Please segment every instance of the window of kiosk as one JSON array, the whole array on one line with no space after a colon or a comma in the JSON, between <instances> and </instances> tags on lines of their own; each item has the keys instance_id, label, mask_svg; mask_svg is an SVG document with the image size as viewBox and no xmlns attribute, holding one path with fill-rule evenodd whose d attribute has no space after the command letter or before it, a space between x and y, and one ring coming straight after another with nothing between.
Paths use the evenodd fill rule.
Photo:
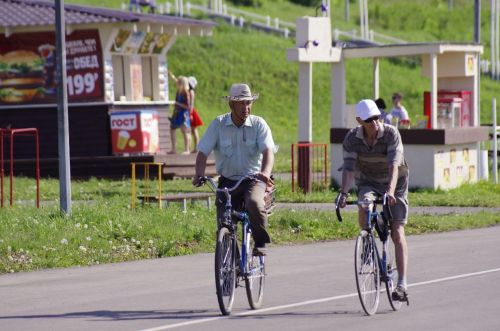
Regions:
<instances>
[{"instance_id":1,"label":"window of kiosk","mask_svg":"<svg viewBox=\"0 0 500 331\"><path fill-rule=\"evenodd\" d=\"M152 58L149 56L144 56L141 58L142 70L142 87L143 97L144 101L150 101L154 100L153 95L153 80L152 82L153 75L153 71Z\"/></svg>"},{"instance_id":2,"label":"window of kiosk","mask_svg":"<svg viewBox=\"0 0 500 331\"><path fill-rule=\"evenodd\" d=\"M126 100L125 85L124 74L125 70L124 65L124 57L120 55L112 55L113 78L114 92L114 97L115 101L122 101Z\"/></svg>"}]
</instances>

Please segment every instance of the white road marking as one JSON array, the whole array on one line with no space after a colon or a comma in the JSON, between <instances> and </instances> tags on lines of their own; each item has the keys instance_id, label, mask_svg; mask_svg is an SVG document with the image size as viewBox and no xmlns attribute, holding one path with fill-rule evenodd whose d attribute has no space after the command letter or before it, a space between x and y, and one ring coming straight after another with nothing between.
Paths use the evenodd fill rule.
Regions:
<instances>
[{"instance_id":1,"label":"white road marking","mask_svg":"<svg viewBox=\"0 0 500 331\"><path fill-rule=\"evenodd\" d=\"M251 310L239 313L229 316L220 316L189 321L174 324L170 324L141 330L139 331L159 331L177 328L187 326L211 322L212 321L225 319L233 317L243 316L247 316L264 313L272 311L309 305L327 302L357 296L358 292L349 294L304 301L295 303L271 307L255 310ZM408 287L413 287L420 286L442 282L478 276L495 272L500 272L500 268L496 268L487 270L441 278L427 281L419 282L408 285Z\"/></svg>"}]
</instances>

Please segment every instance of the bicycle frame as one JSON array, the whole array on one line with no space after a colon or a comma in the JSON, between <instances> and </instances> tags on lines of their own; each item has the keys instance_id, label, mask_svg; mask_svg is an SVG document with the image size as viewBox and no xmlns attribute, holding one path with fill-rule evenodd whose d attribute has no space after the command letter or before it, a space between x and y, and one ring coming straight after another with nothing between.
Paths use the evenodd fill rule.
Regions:
<instances>
[{"instance_id":1,"label":"bicycle frame","mask_svg":"<svg viewBox=\"0 0 500 331\"><path fill-rule=\"evenodd\" d=\"M249 240L252 234L251 225L248 214L246 211L239 212L232 209L232 197L230 192L234 191L244 180L249 179L257 180L253 175L243 176L232 188L227 188L219 189L211 177L203 177L202 180L208 182L215 193L219 192L224 194L226 198L225 209L223 216L224 220L223 224L218 225L220 226L224 226L228 228L233 236L236 247L233 247L235 252L238 251L237 222L233 222L233 217L241 221L242 225L242 235L240 256L239 263L239 267L242 272L242 276L248 275L251 270L247 270L247 264L248 258L247 254L250 250L250 244Z\"/></svg>"}]
</instances>

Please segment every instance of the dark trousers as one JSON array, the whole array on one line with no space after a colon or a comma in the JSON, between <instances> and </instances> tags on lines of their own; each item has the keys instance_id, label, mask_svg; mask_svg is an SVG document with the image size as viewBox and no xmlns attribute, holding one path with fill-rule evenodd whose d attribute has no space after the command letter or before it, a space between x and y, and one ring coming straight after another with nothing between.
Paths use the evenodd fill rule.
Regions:
<instances>
[{"instance_id":1,"label":"dark trousers","mask_svg":"<svg viewBox=\"0 0 500 331\"><path fill-rule=\"evenodd\" d=\"M270 237L266 229L267 225L267 213L265 207L264 197L266 186L264 183L250 180L246 180L240 184L240 185L231 195L231 200L233 209L241 211L244 205L248 213L252 228L254 240L257 244L270 243ZM218 224L221 224L225 210L226 196L222 193L218 193L216 201ZM230 180L224 177L220 177L218 186L221 188L227 187L231 189L237 181Z\"/></svg>"}]
</instances>

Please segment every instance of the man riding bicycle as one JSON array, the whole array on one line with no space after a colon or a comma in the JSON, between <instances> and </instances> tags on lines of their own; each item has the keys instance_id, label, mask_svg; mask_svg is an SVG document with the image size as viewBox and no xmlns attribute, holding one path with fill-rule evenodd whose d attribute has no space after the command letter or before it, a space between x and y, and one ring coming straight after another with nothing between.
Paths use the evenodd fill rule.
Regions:
<instances>
[{"instance_id":1,"label":"man riding bicycle","mask_svg":"<svg viewBox=\"0 0 500 331\"><path fill-rule=\"evenodd\" d=\"M398 285L392 294L393 300L404 300L407 296L406 270L407 266L407 246L405 236L404 226L407 222L408 210L408 187L409 171L403 153L403 146L399 132L395 127L379 122L380 112L374 101L367 99L359 102L356 106L356 120L360 125L347 133L343 143L344 162L342 168L342 178L340 207L345 207L348 194L354 180L358 189L358 202L373 200L387 192L390 209L393 217L390 221L391 227L391 236L395 246L395 253L398 272ZM361 228L366 228L366 211L360 204L358 212L358 220Z\"/></svg>"},{"instance_id":2,"label":"man riding bicycle","mask_svg":"<svg viewBox=\"0 0 500 331\"><path fill-rule=\"evenodd\" d=\"M266 229L267 223L267 212L265 207L264 198L267 186L273 185L270 177L274 161L274 155L275 147L270 128L262 117L250 115L253 101L257 99L259 95L252 95L249 86L245 84L233 84L227 97L231 112L219 116L212 121L199 143L197 148L198 152L196 160L196 175L193 180L193 185L197 186L201 185L200 177L204 176L208 154L214 151L217 172L220 176L219 183L219 188L232 187L240 178L249 174L254 174L259 181L249 180L244 182L232 194L233 205L237 206L244 202L251 222L255 244L253 255L265 255L265 244L270 242L270 237ZM217 196L216 202L218 225L222 222L225 204L225 196Z\"/></svg>"}]
</instances>

